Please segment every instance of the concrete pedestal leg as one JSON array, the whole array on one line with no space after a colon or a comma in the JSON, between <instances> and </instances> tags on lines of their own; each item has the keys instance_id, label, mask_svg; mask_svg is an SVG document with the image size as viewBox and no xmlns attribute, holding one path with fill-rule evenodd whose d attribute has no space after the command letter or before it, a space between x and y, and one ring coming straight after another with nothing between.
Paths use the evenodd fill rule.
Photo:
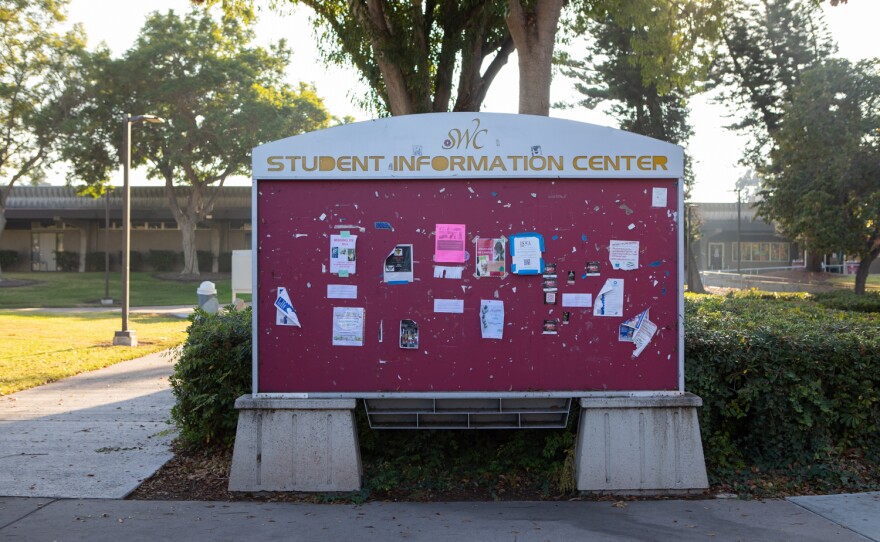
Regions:
<instances>
[{"instance_id":1,"label":"concrete pedestal leg","mask_svg":"<svg viewBox=\"0 0 880 542\"><path fill-rule=\"evenodd\" d=\"M681 396L579 398L581 410L576 453L576 479L578 489L586 492L624 494L678 494L697 493L706 489L708 484L696 408L702 405L701 399L693 394L685 394Z\"/></svg>"},{"instance_id":2,"label":"concrete pedestal leg","mask_svg":"<svg viewBox=\"0 0 880 542\"><path fill-rule=\"evenodd\" d=\"M353 410L356 405L356 399L263 399L245 395L236 400L235 408L240 410L229 483L229 491L295 491L318 492L355 491L361 488L362 467Z\"/></svg>"}]
</instances>

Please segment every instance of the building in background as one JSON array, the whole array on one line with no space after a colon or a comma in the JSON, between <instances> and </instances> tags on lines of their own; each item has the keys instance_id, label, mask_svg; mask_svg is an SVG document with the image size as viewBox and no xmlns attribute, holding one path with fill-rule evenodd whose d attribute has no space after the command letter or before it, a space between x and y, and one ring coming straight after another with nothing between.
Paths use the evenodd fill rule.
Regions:
<instances>
[{"instance_id":1,"label":"building in background","mask_svg":"<svg viewBox=\"0 0 880 542\"><path fill-rule=\"evenodd\" d=\"M104 253L108 248L116 269L120 260L122 241L122 193L111 193L109 197L97 198L77 196L74 188L54 186L15 186L8 199L6 214L7 224L0 240L0 250L7 262L14 258L15 264L3 266L3 271L99 271L104 269ZM168 204L164 187L131 187L131 224L132 270L152 270L175 271L182 267L182 238ZM213 212L197 227L196 240L201 272L228 271L228 261L232 250L249 249L251 241L251 187L222 187L216 199ZM178 187L178 197L185 197L188 187ZM109 213L109 231L104 225ZM172 269L156 269L170 265ZM178 256L181 264L175 269Z\"/></svg>"}]
</instances>

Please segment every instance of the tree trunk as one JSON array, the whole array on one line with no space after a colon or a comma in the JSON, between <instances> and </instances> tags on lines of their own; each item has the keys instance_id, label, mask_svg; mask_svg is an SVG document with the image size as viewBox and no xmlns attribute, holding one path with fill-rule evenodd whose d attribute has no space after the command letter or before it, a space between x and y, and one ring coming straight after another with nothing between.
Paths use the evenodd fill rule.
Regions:
<instances>
[{"instance_id":1,"label":"tree trunk","mask_svg":"<svg viewBox=\"0 0 880 542\"><path fill-rule=\"evenodd\" d=\"M694 293L703 294L707 293L703 284L701 278L692 246L693 246L693 242L688 244L686 265L687 287L689 292Z\"/></svg>"},{"instance_id":2,"label":"tree trunk","mask_svg":"<svg viewBox=\"0 0 880 542\"><path fill-rule=\"evenodd\" d=\"M3 232L4 232L7 221L5 217L5 206L0 206L0 239L2 239ZM0 266L0 282L4 281L3 280L2 269Z\"/></svg>"},{"instance_id":3,"label":"tree trunk","mask_svg":"<svg viewBox=\"0 0 880 542\"><path fill-rule=\"evenodd\" d=\"M195 239L197 220L193 220L190 216L184 215L177 221L182 234L182 241L184 257L184 267L180 274L199 276L199 271Z\"/></svg>"},{"instance_id":4,"label":"tree trunk","mask_svg":"<svg viewBox=\"0 0 880 542\"><path fill-rule=\"evenodd\" d=\"M866 291L866 285L870 272L871 265L880 253L880 250L875 250L866 255L866 257L862 257L855 276L854 294L859 295L863 295Z\"/></svg>"},{"instance_id":5,"label":"tree trunk","mask_svg":"<svg viewBox=\"0 0 880 542\"><path fill-rule=\"evenodd\" d=\"M550 87L552 72L552 61L556 32L561 10L565 0L538 0L532 11L525 12L522 0L509 0L509 13L506 18L507 24L518 54L519 76L519 113L548 116L550 107Z\"/></svg>"},{"instance_id":6,"label":"tree trunk","mask_svg":"<svg viewBox=\"0 0 880 542\"><path fill-rule=\"evenodd\" d=\"M823 255L807 250L807 257L805 263L806 268L805 271L812 272L822 272L822 267Z\"/></svg>"}]
</instances>

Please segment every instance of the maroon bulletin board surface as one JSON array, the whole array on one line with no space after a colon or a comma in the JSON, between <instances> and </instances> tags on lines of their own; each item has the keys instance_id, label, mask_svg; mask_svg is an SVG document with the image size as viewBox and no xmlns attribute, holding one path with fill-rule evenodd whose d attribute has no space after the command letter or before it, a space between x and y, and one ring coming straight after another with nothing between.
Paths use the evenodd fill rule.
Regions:
<instances>
[{"instance_id":1,"label":"maroon bulletin board surface","mask_svg":"<svg viewBox=\"0 0 880 542\"><path fill-rule=\"evenodd\" d=\"M256 318L258 393L497 392L648 391L679 390L678 300L681 295L678 246L679 194L677 179L479 179L425 180L255 180L257 228ZM544 261L557 264L558 304L545 305L541 274L475 278L474 237L496 237L528 232L542 233L545 242ZM470 258L461 279L433 278L434 225L443 223L466 224ZM624 279L623 317L594 317L592 308L563 308L563 293L591 293L594 301L608 278ZM365 308L365 341L363 346L331 346L333 307ZM344 278L329 273L330 236L343 230L357 236L357 273ZM647 309L659 330L639 357L633 357L634 344L618 341L619 324ZM413 244L414 282L407 284L385 284L382 264L396 244ZM482 339L478 313L482 299L504 301L505 323L502 340ZM631 271L613 270L608 257L610 240L639 241L639 268ZM278 287L286 287L302 327L277 326L274 305ZM399 348L399 324L405 318L419 324L419 349ZM357 299L327 299L327 284L357 285ZM464 314L434 313L434 299L464 299ZM653 188L666 188L666 206L652 206ZM558 320L558 335L543 335L543 323L550 318ZM585 276L586 262L601 261L600 276ZM394 230L376 229L374 222L388 222ZM575 284L568 284L568 271L575 271ZM570 312L569 324L562 323L563 312ZM506 267L512 262L508 244ZM339 229L338 224L360 227Z\"/></svg>"}]
</instances>

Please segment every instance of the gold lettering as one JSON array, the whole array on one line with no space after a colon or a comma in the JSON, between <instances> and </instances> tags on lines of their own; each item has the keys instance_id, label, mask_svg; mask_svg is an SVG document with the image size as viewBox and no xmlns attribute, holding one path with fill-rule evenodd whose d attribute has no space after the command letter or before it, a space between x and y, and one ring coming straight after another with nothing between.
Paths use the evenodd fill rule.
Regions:
<instances>
[{"instance_id":1,"label":"gold lettering","mask_svg":"<svg viewBox=\"0 0 880 542\"><path fill-rule=\"evenodd\" d=\"M445 171L449 169L450 163L448 158L444 156L435 156L431 161L431 167L436 171Z\"/></svg>"},{"instance_id":2,"label":"gold lettering","mask_svg":"<svg viewBox=\"0 0 880 542\"><path fill-rule=\"evenodd\" d=\"M564 157L562 156L548 156L548 169L553 170L562 171L563 167Z\"/></svg>"},{"instance_id":3,"label":"gold lettering","mask_svg":"<svg viewBox=\"0 0 880 542\"><path fill-rule=\"evenodd\" d=\"M532 156L527 162L526 170L532 169L530 170L542 171L546 169L546 161L545 157L541 156Z\"/></svg>"},{"instance_id":4,"label":"gold lettering","mask_svg":"<svg viewBox=\"0 0 880 542\"><path fill-rule=\"evenodd\" d=\"M320 156L318 160L319 166L319 171L330 171L334 170L336 166L336 162L333 157L327 156Z\"/></svg>"},{"instance_id":5,"label":"gold lettering","mask_svg":"<svg viewBox=\"0 0 880 542\"><path fill-rule=\"evenodd\" d=\"M283 163L279 161L283 158L280 156L271 156L267 158L267 164L269 165L268 170L269 172L283 171L284 167Z\"/></svg>"},{"instance_id":6,"label":"gold lettering","mask_svg":"<svg viewBox=\"0 0 880 542\"><path fill-rule=\"evenodd\" d=\"M513 171L518 171L519 169L519 161L522 160L524 161L525 156L516 156L510 155L506 157L513 162Z\"/></svg>"},{"instance_id":7,"label":"gold lettering","mask_svg":"<svg viewBox=\"0 0 880 542\"><path fill-rule=\"evenodd\" d=\"M664 156L653 156L653 168L656 172L658 166L662 167L663 170L666 171L668 170L667 165L668 157Z\"/></svg>"},{"instance_id":8,"label":"gold lettering","mask_svg":"<svg viewBox=\"0 0 880 542\"><path fill-rule=\"evenodd\" d=\"M593 170L604 170L603 160L603 156L589 156L589 168Z\"/></svg>"},{"instance_id":9,"label":"gold lettering","mask_svg":"<svg viewBox=\"0 0 880 542\"><path fill-rule=\"evenodd\" d=\"M485 171L488 167L488 159L486 156L482 156L477 159L472 156L467 156L467 170L472 171Z\"/></svg>"},{"instance_id":10,"label":"gold lettering","mask_svg":"<svg viewBox=\"0 0 880 542\"><path fill-rule=\"evenodd\" d=\"M586 161L588 157L586 156L577 156L573 158L572 165L575 170L580 171L589 170L588 166L581 165L581 161Z\"/></svg>"},{"instance_id":11,"label":"gold lettering","mask_svg":"<svg viewBox=\"0 0 880 542\"><path fill-rule=\"evenodd\" d=\"M351 166L351 171L367 171L368 167L367 162L367 157L362 157L354 156L351 157L352 161Z\"/></svg>"},{"instance_id":12,"label":"gold lettering","mask_svg":"<svg viewBox=\"0 0 880 542\"><path fill-rule=\"evenodd\" d=\"M493 171L499 169L502 171L507 171L507 168L504 162L500 156L495 156L489 170Z\"/></svg>"},{"instance_id":13,"label":"gold lettering","mask_svg":"<svg viewBox=\"0 0 880 542\"><path fill-rule=\"evenodd\" d=\"M449 162L449 169L453 171L457 169L460 171L465 171L465 156L451 156ZM436 157L434 160L436 161Z\"/></svg>"}]
</instances>

